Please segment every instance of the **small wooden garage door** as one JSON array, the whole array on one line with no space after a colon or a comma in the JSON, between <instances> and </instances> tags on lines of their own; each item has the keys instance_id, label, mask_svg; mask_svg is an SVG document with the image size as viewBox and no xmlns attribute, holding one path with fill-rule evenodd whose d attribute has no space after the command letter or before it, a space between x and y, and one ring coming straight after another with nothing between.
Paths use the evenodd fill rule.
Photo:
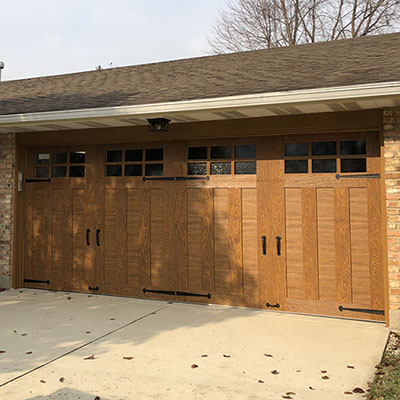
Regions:
<instances>
[{"instance_id":1,"label":"small wooden garage door","mask_svg":"<svg viewBox=\"0 0 400 400\"><path fill-rule=\"evenodd\" d=\"M277 307L289 311L382 320L384 315L383 259L380 181L379 175L380 169L379 138L377 134L363 134L296 136L276 138L266 150L265 157L266 168L259 180L259 216L263 219L263 214L272 216L272 225L269 220L259 221L260 233L268 237L268 254L260 257L260 272L263 279L264 300L270 308ZM266 203L261 197L268 198Z\"/></svg>"},{"instance_id":2,"label":"small wooden garage door","mask_svg":"<svg viewBox=\"0 0 400 400\"><path fill-rule=\"evenodd\" d=\"M60 148L28 149L25 176L25 255L24 270L26 286L233 305L380 320L384 319L381 226L381 202L379 184L379 141L376 133L344 134L159 143L98 145Z\"/></svg>"}]
</instances>

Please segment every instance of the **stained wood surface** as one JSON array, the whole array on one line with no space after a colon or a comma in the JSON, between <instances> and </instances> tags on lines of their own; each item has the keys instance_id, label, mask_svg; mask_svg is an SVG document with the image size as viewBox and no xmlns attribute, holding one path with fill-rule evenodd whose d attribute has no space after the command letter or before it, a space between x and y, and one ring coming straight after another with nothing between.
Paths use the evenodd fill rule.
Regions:
<instances>
[{"instance_id":1,"label":"stained wood surface","mask_svg":"<svg viewBox=\"0 0 400 400\"><path fill-rule=\"evenodd\" d=\"M70 179L55 179L49 184L25 184L25 220L24 273L26 278L50 280L52 288L82 291L98 286L100 293L128 295L140 297L267 308L266 303L280 305L280 310L381 320L383 317L348 311L340 313L339 306L380 310L384 307L383 264L381 195L379 180L362 178L337 180L334 174L284 174L283 145L287 141L338 140L363 138L367 140L367 159L368 173L379 173L380 156L375 134L353 132L342 134L319 134L307 136L281 136L164 142L136 143L135 148L164 148L164 176L185 176L187 146L257 144L257 176L211 175L209 181L143 181L141 177L104 177L105 151L132 148L132 143L48 148L37 148L27 152L26 177L32 177L33 151L57 151L86 150L86 178ZM211 299L143 293L143 288L211 294ZM262 235L267 237L267 255L262 254ZM90 229L91 246L86 245L86 229ZM281 255L277 254L277 236L281 237ZM100 229L100 246L96 245L96 229ZM48 287L43 284L29 284L28 287Z\"/></svg>"}]
</instances>

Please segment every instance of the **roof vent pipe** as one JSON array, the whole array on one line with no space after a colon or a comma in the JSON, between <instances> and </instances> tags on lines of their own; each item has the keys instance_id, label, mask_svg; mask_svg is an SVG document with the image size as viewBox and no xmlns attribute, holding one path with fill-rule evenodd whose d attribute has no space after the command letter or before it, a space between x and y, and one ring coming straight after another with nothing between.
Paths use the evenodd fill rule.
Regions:
<instances>
[{"instance_id":1,"label":"roof vent pipe","mask_svg":"<svg viewBox=\"0 0 400 400\"><path fill-rule=\"evenodd\" d=\"M3 68L4 70L5 65L3 61L0 61L0 83L1 81L1 74Z\"/></svg>"}]
</instances>

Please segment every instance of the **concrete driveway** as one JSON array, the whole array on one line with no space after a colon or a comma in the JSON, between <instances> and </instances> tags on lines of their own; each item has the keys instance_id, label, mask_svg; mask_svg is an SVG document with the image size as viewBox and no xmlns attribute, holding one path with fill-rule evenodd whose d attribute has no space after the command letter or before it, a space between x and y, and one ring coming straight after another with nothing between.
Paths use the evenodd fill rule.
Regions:
<instances>
[{"instance_id":1,"label":"concrete driveway","mask_svg":"<svg viewBox=\"0 0 400 400\"><path fill-rule=\"evenodd\" d=\"M389 333L383 324L296 315L249 309L183 304L125 298L22 289L0 293L0 352L0 399L34 400L41 399L95 400L128 399L319 399L363 398L361 394L343 394L357 387L366 390L368 380L374 375L374 367L379 361Z\"/></svg>"}]
</instances>

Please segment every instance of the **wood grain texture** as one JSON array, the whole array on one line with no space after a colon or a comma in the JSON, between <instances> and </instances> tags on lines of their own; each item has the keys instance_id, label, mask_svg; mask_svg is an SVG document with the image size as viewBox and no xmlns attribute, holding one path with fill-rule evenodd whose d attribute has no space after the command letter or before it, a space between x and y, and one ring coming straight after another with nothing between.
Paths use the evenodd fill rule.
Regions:
<instances>
[{"instance_id":1,"label":"wood grain texture","mask_svg":"<svg viewBox=\"0 0 400 400\"><path fill-rule=\"evenodd\" d=\"M243 291L249 295L255 291L258 293L258 267L257 263L258 259L257 248L257 193L256 189L250 189L244 188L242 191L242 231L243 253Z\"/></svg>"},{"instance_id":2,"label":"wood grain texture","mask_svg":"<svg viewBox=\"0 0 400 400\"><path fill-rule=\"evenodd\" d=\"M302 216L302 232L303 254L303 275L304 295L306 299L313 300L319 299L319 278L318 255L317 217L316 194L315 188L303 188L301 192Z\"/></svg>"},{"instance_id":3,"label":"wood grain texture","mask_svg":"<svg viewBox=\"0 0 400 400\"><path fill-rule=\"evenodd\" d=\"M240 188L233 188L229 190L228 199L229 205L229 255L231 270L231 293L243 293L243 259L242 236L242 193Z\"/></svg>"},{"instance_id":4,"label":"wood grain texture","mask_svg":"<svg viewBox=\"0 0 400 400\"><path fill-rule=\"evenodd\" d=\"M336 275L335 243L334 230L334 188L317 188L317 198L318 250L319 272L319 299L323 301L336 301L336 292L337 288Z\"/></svg>"},{"instance_id":5,"label":"wood grain texture","mask_svg":"<svg viewBox=\"0 0 400 400\"><path fill-rule=\"evenodd\" d=\"M356 303L363 304L369 308L371 304L370 273L369 247L368 206L367 188L349 188L350 212L351 246L352 283L353 301Z\"/></svg>"},{"instance_id":6,"label":"wood grain texture","mask_svg":"<svg viewBox=\"0 0 400 400\"><path fill-rule=\"evenodd\" d=\"M285 192L286 218L286 269L287 273L286 277L287 295L288 298L294 298L303 299L305 296L304 284L303 249L302 212L302 192L301 188L287 188Z\"/></svg>"},{"instance_id":7,"label":"wood grain texture","mask_svg":"<svg viewBox=\"0 0 400 400\"><path fill-rule=\"evenodd\" d=\"M352 303L352 274L351 269L350 226L349 203L349 192L348 188L336 188L335 191L334 207L335 213L335 253L337 272L337 300L343 302Z\"/></svg>"}]
</instances>

